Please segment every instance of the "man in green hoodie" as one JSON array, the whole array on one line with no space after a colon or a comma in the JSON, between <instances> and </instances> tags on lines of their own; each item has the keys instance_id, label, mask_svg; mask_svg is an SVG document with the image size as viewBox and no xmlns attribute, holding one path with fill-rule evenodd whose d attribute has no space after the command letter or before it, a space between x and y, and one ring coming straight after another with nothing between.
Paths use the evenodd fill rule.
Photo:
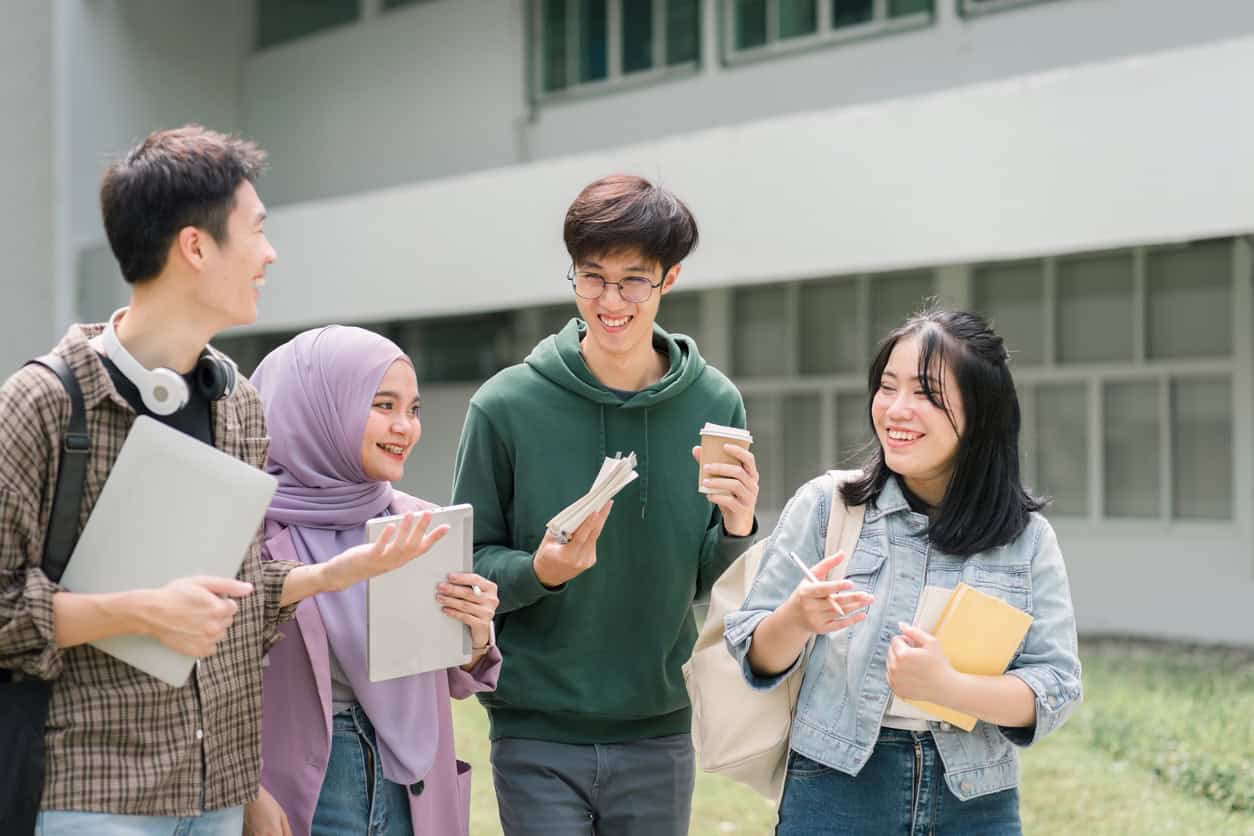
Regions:
<instances>
[{"instance_id":1,"label":"man in green hoodie","mask_svg":"<svg viewBox=\"0 0 1254 836\"><path fill-rule=\"evenodd\" d=\"M756 535L757 470L752 453L728 444L737 465L709 465L701 477L713 494L699 494L696 439L705 422L745 427L744 401L730 380L702 360L693 339L667 333L655 324L661 300L675 286L681 263L698 241L692 213L674 195L638 177L610 176L585 187L567 213L564 232L579 316L539 343L523 363L496 374L472 398L456 458L453 499L475 506L475 570L499 584L497 638L506 660L496 692L482 697L491 719L492 763L502 825L507 836L646 836L687 833L694 776L689 705L681 671L697 636L691 607ZM636 453L638 477L563 544L546 535L546 522L589 488L605 455Z\"/></svg>"}]
</instances>

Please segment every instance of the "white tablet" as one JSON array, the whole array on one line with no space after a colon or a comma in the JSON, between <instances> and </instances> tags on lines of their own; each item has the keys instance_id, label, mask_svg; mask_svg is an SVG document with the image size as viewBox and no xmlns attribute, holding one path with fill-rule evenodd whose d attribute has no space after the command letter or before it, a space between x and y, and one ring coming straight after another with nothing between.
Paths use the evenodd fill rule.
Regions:
<instances>
[{"instance_id":1,"label":"white tablet","mask_svg":"<svg viewBox=\"0 0 1254 836\"><path fill-rule=\"evenodd\" d=\"M369 580L367 591L367 616L368 626L367 661L371 681L379 681L463 665L470 661L472 644L469 627L444 613L436 599L436 587L452 573L472 571L473 514L471 505L464 504L433 510L430 529L444 523L450 526L449 532L427 552L398 569ZM401 516L372 519L367 524L367 540L374 542L388 524L400 522Z\"/></svg>"},{"instance_id":2,"label":"white tablet","mask_svg":"<svg viewBox=\"0 0 1254 836\"><path fill-rule=\"evenodd\" d=\"M60 584L75 593L110 593L162 586L178 578L203 575L235 578L263 519L277 485L275 477L147 416L138 416L134 422L72 554ZM150 636L125 635L92 642L93 646L173 686L185 685L196 658L175 652Z\"/></svg>"}]
</instances>

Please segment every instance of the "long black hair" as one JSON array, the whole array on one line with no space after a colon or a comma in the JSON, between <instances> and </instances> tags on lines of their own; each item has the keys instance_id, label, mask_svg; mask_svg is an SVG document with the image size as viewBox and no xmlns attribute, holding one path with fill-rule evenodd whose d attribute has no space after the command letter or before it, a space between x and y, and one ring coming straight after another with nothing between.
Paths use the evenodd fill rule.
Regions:
<instances>
[{"instance_id":1,"label":"long black hair","mask_svg":"<svg viewBox=\"0 0 1254 836\"><path fill-rule=\"evenodd\" d=\"M1031 513L1043 509L1045 502L1027 492L1021 481L1019 453L1021 413L1004 342L982 318L970 313L929 307L889 334L882 343L868 374L868 393L873 402L894 347L904 338L917 338L919 346L918 378L923 393L932 404L944 410L956 428L955 416L936 387L946 368L953 371L965 417L965 426L959 438L951 480L929 526L929 541L945 553L965 557L1012 542L1028 525ZM878 497L888 479L895 475L886 464L882 446L876 442L863 467L863 476L842 486L842 496L849 505L865 505ZM874 435L875 428L869 403L868 418Z\"/></svg>"}]
</instances>

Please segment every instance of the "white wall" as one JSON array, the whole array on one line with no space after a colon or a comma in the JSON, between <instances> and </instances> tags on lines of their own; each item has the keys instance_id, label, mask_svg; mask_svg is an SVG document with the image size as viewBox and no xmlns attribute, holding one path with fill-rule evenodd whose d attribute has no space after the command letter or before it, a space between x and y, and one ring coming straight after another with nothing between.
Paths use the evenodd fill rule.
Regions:
<instances>
[{"instance_id":1,"label":"white wall","mask_svg":"<svg viewBox=\"0 0 1254 836\"><path fill-rule=\"evenodd\" d=\"M1254 31L1254 4L1243 0L1199 0L1186 4L1141 0L1057 0L966 20L956 14L956 0L936 0L937 20L931 27L732 66L724 65L718 34L722 0L704 0L703 66L697 75L638 88L531 107L525 77L528 68L524 0L442 0L370 15L363 20L255 54L248 60L244 88L244 129L276 153L264 195L272 205L357 192L528 161L614 147L802 111L830 109L1226 38ZM908 136L881 159L888 166L926 151L926 135Z\"/></svg>"},{"instance_id":2,"label":"white wall","mask_svg":"<svg viewBox=\"0 0 1254 836\"><path fill-rule=\"evenodd\" d=\"M252 0L217 0L211 4L175 0L57 0L65 22L62 36L68 41L71 108L69 177L72 209L72 235L75 248L104 241L98 202L100 177L108 163L153 130L195 122L226 132L240 130L240 96L244 59L251 45Z\"/></svg>"},{"instance_id":3,"label":"white wall","mask_svg":"<svg viewBox=\"0 0 1254 836\"><path fill-rule=\"evenodd\" d=\"M0 252L5 253L0 283L0 380L8 377L22 361L48 350L56 336L53 284L54 222L54 82L53 11L43 3L7 3L4 22L0 27L0 56L4 56L5 71L0 74L0 112L17 118L7 118L0 133L0 158L4 165L4 188L0 190Z\"/></svg>"},{"instance_id":4,"label":"white wall","mask_svg":"<svg viewBox=\"0 0 1254 836\"><path fill-rule=\"evenodd\" d=\"M273 152L271 171L261 185L262 197L271 205L366 190L511 163L518 158L518 125L524 114L523 51L521 3L498 0L456 0L452 2L429 2L386 12L294 42L260 51L248 59L244 81L244 132Z\"/></svg>"},{"instance_id":5,"label":"white wall","mask_svg":"<svg viewBox=\"0 0 1254 836\"><path fill-rule=\"evenodd\" d=\"M1198 0L1186 4L1146 0L1058 0L971 18L958 16L956 0L933 0L938 17L934 26L732 67L721 66L720 46L707 37L705 70L696 78L660 84L629 93L603 96L571 104L541 106L527 136L530 155L539 158L645 140L659 134L679 133L807 110L819 110L924 93L974 83L1222 39L1254 31L1254 4L1243 0ZM927 134L908 135L881 155L882 165L893 166L906 157L928 152ZM717 14L705 31L712 34L720 21ZM706 0L707 11L722 0Z\"/></svg>"},{"instance_id":6,"label":"white wall","mask_svg":"<svg viewBox=\"0 0 1254 836\"><path fill-rule=\"evenodd\" d=\"M268 229L280 255L262 301L261 328L298 327L312 322L409 318L565 300L561 222L567 204L585 182L612 170L638 171L666 182L691 204L702 226L703 242L680 278L688 288L842 274L1232 234L1254 229L1254 136L1254 36L1223 42L855 107L794 115L748 125L718 128L633 146L282 208L274 213Z\"/></svg>"},{"instance_id":7,"label":"white wall","mask_svg":"<svg viewBox=\"0 0 1254 836\"><path fill-rule=\"evenodd\" d=\"M1254 615L1250 612L1254 594L1254 559L1247 534L1237 531L1223 534L1210 527L1171 526L1148 523L1131 525L1071 526L1062 523L1056 528L1069 575L1079 630L1083 633L1146 635L1154 637L1209 641L1254 646Z\"/></svg>"}]
</instances>

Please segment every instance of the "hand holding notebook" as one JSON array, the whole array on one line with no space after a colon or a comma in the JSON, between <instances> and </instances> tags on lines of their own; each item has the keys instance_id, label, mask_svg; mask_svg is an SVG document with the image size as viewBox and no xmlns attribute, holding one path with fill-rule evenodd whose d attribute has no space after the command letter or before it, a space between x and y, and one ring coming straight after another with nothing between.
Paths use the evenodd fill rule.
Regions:
<instances>
[{"instance_id":1,"label":"hand holding notebook","mask_svg":"<svg viewBox=\"0 0 1254 836\"><path fill-rule=\"evenodd\" d=\"M961 673L985 676L998 676L1005 672L1032 622L1032 616L995 597L961 583L953 591L930 632L936 639L950 665ZM973 730L977 718L936 703L917 699L895 698L893 713L910 713L897 711L903 703L918 709L927 719L945 721L966 731Z\"/></svg>"}]
</instances>

